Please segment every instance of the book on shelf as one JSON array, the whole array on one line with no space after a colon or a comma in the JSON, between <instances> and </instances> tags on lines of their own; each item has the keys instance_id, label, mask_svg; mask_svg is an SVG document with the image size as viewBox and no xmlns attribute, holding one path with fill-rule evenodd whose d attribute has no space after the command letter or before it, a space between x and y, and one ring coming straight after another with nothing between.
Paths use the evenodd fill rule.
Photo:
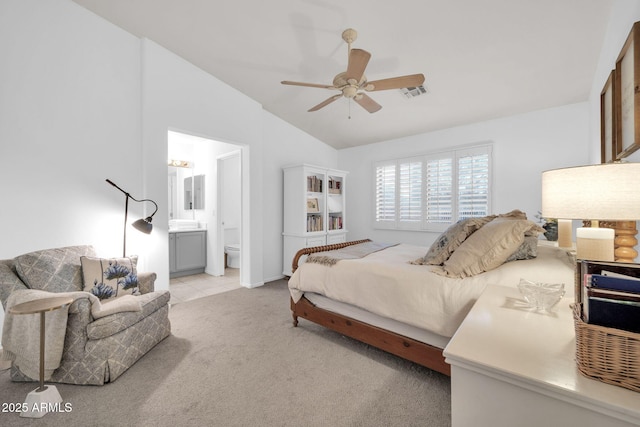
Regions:
<instances>
[{"instance_id":1,"label":"book on shelf","mask_svg":"<svg viewBox=\"0 0 640 427\"><path fill-rule=\"evenodd\" d=\"M342 182L338 180L332 179L334 178L329 178L328 183L328 192L331 194L341 194L342 186Z\"/></svg>"},{"instance_id":2,"label":"book on shelf","mask_svg":"<svg viewBox=\"0 0 640 427\"><path fill-rule=\"evenodd\" d=\"M321 215L308 215L307 220L307 232L311 232L324 231L323 223L323 219Z\"/></svg>"},{"instance_id":3,"label":"book on shelf","mask_svg":"<svg viewBox=\"0 0 640 427\"><path fill-rule=\"evenodd\" d=\"M640 266L636 264L624 263L609 263L583 260L580 264L579 270L580 274L579 281L580 288L576 294L576 303L580 304L582 320L587 323L626 330L634 332L640 332Z\"/></svg>"},{"instance_id":4,"label":"book on shelf","mask_svg":"<svg viewBox=\"0 0 640 427\"><path fill-rule=\"evenodd\" d=\"M310 192L316 192L320 193L323 191L322 188L323 180L315 175L310 175L312 176L307 176L307 191Z\"/></svg>"},{"instance_id":5,"label":"book on shelf","mask_svg":"<svg viewBox=\"0 0 640 427\"><path fill-rule=\"evenodd\" d=\"M329 219L329 230L341 230L343 227L342 217L340 216L330 216Z\"/></svg>"}]
</instances>

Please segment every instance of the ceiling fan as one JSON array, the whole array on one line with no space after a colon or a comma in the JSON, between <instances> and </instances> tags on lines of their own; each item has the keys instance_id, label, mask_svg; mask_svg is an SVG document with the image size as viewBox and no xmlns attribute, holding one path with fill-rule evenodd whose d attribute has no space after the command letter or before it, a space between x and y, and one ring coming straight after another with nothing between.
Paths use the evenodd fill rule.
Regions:
<instances>
[{"instance_id":1,"label":"ceiling fan","mask_svg":"<svg viewBox=\"0 0 640 427\"><path fill-rule=\"evenodd\" d=\"M308 110L308 112L316 111L344 96L348 99L352 99L370 113L378 112L382 107L364 92L415 87L422 85L425 79L424 74L415 74L373 81L367 81L364 72L371 56L370 52L360 49L351 49L351 43L357 39L357 32L353 29L347 29L342 34L342 38L348 45L348 61L347 70L338 74L334 77L332 85L285 81L280 82L287 85L321 88L340 91L341 93L334 95Z\"/></svg>"}]
</instances>

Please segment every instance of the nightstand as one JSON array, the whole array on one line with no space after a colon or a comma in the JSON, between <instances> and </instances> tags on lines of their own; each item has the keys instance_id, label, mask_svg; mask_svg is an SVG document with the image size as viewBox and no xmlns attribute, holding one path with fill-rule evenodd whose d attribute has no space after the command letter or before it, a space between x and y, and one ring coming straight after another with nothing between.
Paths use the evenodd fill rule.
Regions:
<instances>
[{"instance_id":1,"label":"nightstand","mask_svg":"<svg viewBox=\"0 0 640 427\"><path fill-rule=\"evenodd\" d=\"M576 426L587 427L640 425L640 394L627 389L610 385L582 376L578 371L575 360L575 333L571 307L573 296L564 298L548 312L538 312L527 307L517 289L503 286L488 286L445 348L444 355L451 366L452 426L520 426Z\"/></svg>"}]
</instances>

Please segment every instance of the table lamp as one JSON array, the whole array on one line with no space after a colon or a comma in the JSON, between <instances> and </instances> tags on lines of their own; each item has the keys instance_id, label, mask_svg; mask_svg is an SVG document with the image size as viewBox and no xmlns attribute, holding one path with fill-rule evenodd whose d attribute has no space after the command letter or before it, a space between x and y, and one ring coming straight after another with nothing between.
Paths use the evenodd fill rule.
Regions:
<instances>
[{"instance_id":1,"label":"table lamp","mask_svg":"<svg viewBox=\"0 0 640 427\"><path fill-rule=\"evenodd\" d=\"M619 243L614 230L609 228L598 228L598 221L632 221L635 231L635 221L640 219L640 163L609 163L595 165L574 167L545 171L542 175L542 217L568 220L591 220L592 228L578 228L576 232L576 244L577 258L602 261L622 260L632 262L637 254L633 247L637 242L634 237L631 244L614 249Z\"/></svg>"}]
</instances>

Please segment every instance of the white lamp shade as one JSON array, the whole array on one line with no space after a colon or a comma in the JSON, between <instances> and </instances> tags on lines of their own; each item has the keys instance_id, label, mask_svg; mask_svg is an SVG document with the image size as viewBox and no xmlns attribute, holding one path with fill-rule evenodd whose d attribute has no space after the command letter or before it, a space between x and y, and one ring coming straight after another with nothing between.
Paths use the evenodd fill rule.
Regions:
<instances>
[{"instance_id":1,"label":"white lamp shade","mask_svg":"<svg viewBox=\"0 0 640 427\"><path fill-rule=\"evenodd\" d=\"M561 219L608 220L613 221L636 220L640 219L640 163L612 163L551 170L542 173L542 207L541 212L543 217Z\"/></svg>"}]
</instances>

